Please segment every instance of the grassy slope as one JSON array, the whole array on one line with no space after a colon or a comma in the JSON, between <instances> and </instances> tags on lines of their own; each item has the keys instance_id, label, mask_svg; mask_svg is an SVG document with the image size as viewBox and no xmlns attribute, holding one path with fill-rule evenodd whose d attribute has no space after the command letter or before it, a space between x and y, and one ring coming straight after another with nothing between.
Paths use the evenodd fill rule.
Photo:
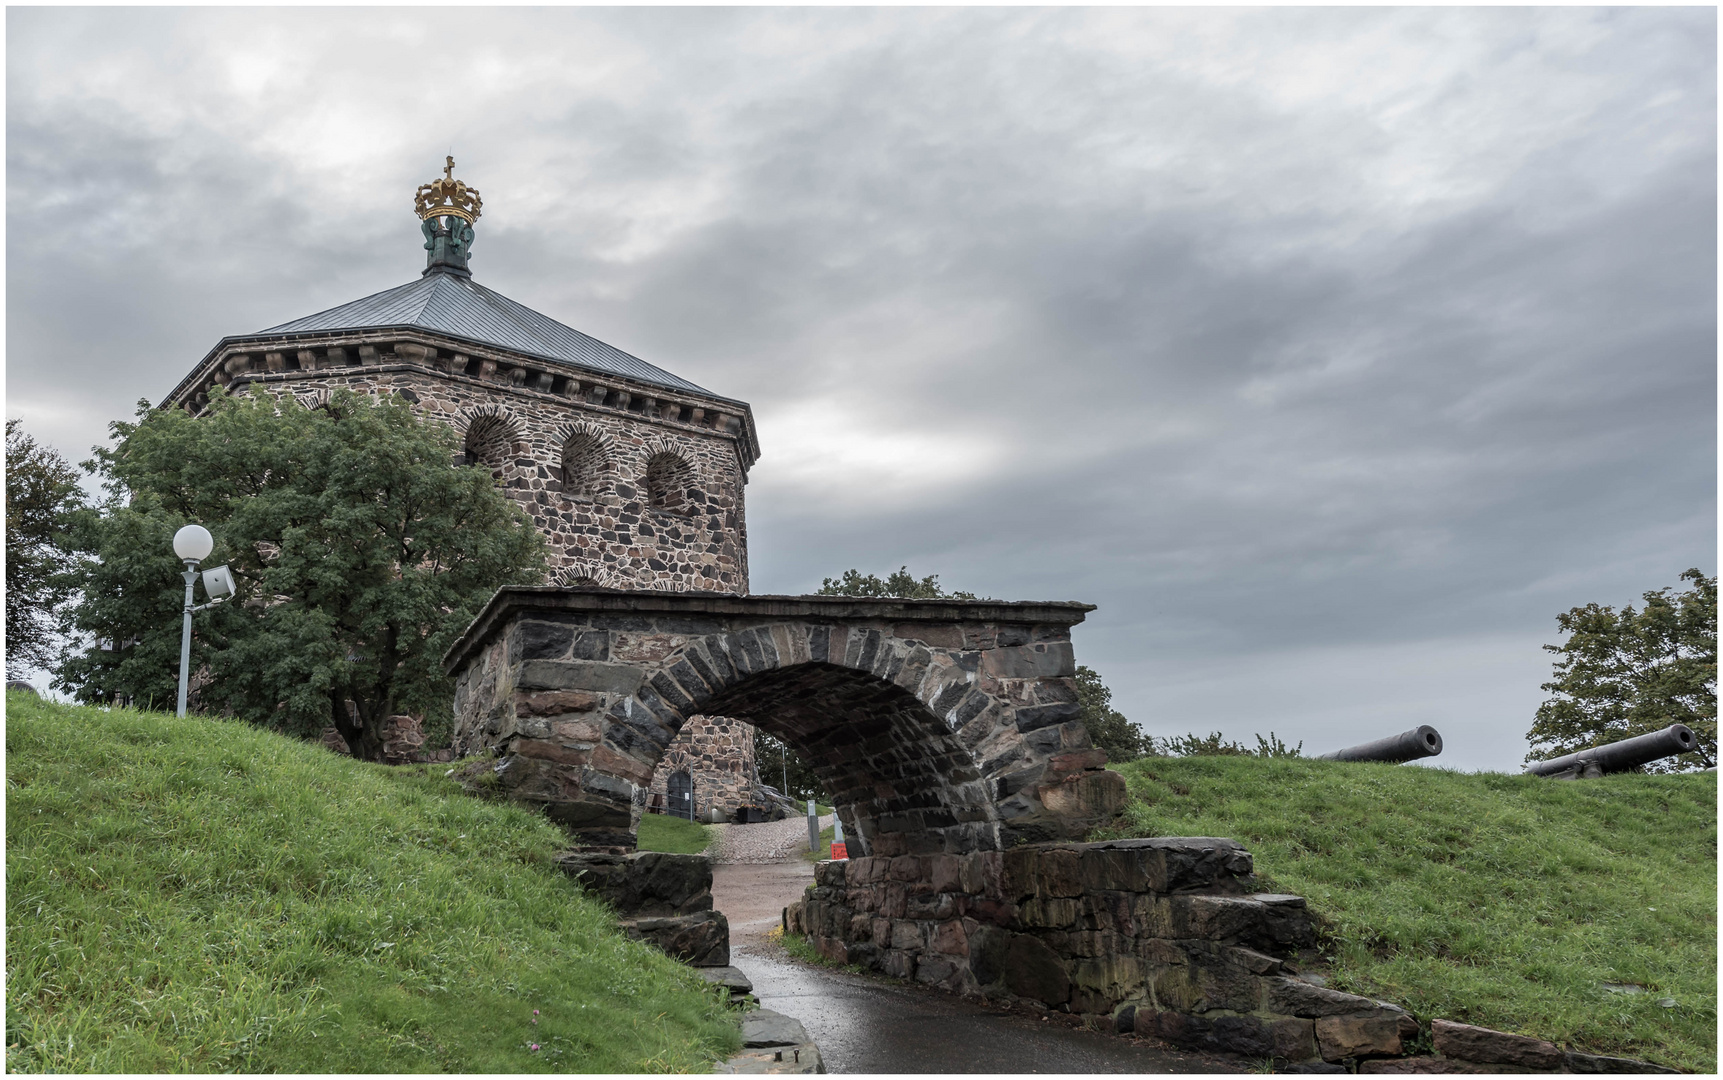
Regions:
<instances>
[{"instance_id":1,"label":"grassy slope","mask_svg":"<svg viewBox=\"0 0 1723 1080\"><path fill-rule=\"evenodd\" d=\"M706 850L711 844L711 833L704 824L660 814L642 814L638 827L637 850L681 854L697 854Z\"/></svg>"},{"instance_id":2,"label":"grassy slope","mask_svg":"<svg viewBox=\"0 0 1723 1080\"><path fill-rule=\"evenodd\" d=\"M1253 852L1257 871L1271 889L1304 895L1330 925L1334 986L1399 1001L1424 1020L1439 1017L1548 1038L1588 1052L1623 1054L1698 1071L1716 1071L1717 775L1620 776L1577 783L1406 767L1278 759L1148 758L1121 767L1133 796L1124 828L1105 835L1205 835L1237 838ZM1644 986L1648 992L1632 995L1606 992L1603 982Z\"/></svg>"},{"instance_id":3,"label":"grassy slope","mask_svg":"<svg viewBox=\"0 0 1723 1080\"><path fill-rule=\"evenodd\" d=\"M698 976L649 948L616 935L606 908L580 894L549 858L566 841L552 825L523 810L462 796L440 767L399 769L363 764L238 723L43 704L27 695L7 695L7 1064L10 1071L638 1071L703 1070L740 1044L735 1023Z\"/></svg>"}]
</instances>

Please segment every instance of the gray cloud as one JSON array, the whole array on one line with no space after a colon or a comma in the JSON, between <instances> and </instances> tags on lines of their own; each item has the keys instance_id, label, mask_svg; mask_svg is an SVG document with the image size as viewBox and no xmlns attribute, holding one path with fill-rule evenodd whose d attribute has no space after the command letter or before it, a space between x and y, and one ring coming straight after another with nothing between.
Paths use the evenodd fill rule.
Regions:
<instances>
[{"instance_id":1,"label":"gray cloud","mask_svg":"<svg viewBox=\"0 0 1723 1080\"><path fill-rule=\"evenodd\" d=\"M1101 604L1078 640L1128 713L1156 732L1274 730L1317 748L1430 721L1445 732L1454 765L1511 769L1521 756L1557 610L1591 600L1620 603L1715 559L1716 145L1715 13L1707 10L495 10L453 50L421 11L14 10L8 13L8 410L76 457L140 396L158 398L223 334L247 332L410 280L422 259L407 200L450 148L488 200L473 264L487 285L719 392L752 401L766 450L749 486L755 590L800 592L849 566L939 572L948 584L998 596L1080 598Z\"/></svg>"}]
</instances>

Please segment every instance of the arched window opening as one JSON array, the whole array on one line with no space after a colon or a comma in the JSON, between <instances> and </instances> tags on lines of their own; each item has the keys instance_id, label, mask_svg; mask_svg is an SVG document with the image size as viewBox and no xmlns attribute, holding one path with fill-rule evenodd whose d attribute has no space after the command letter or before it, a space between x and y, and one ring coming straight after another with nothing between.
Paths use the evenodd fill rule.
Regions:
<instances>
[{"instance_id":1,"label":"arched window opening","mask_svg":"<svg viewBox=\"0 0 1723 1080\"><path fill-rule=\"evenodd\" d=\"M507 420L498 416L483 416L473 420L466 433L464 444L464 465L486 467L499 477L508 457L511 444L511 434Z\"/></svg>"},{"instance_id":2,"label":"arched window opening","mask_svg":"<svg viewBox=\"0 0 1723 1080\"><path fill-rule=\"evenodd\" d=\"M655 454L648 460L645 478L649 507L674 512L686 512L688 505L688 493L693 478L692 469L682 456L666 451Z\"/></svg>"},{"instance_id":3,"label":"arched window opening","mask_svg":"<svg viewBox=\"0 0 1723 1080\"><path fill-rule=\"evenodd\" d=\"M578 431L567 439L562 449L561 471L564 494L572 498L591 500L597 497L603 477L609 466L609 457L602 439L590 433Z\"/></svg>"}]
</instances>

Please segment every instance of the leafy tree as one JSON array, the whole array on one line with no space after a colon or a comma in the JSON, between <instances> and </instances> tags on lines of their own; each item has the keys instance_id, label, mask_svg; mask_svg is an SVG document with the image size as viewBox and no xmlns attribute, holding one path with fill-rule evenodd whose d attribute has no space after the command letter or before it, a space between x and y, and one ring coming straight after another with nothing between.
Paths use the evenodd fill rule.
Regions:
<instances>
[{"instance_id":1,"label":"leafy tree","mask_svg":"<svg viewBox=\"0 0 1723 1080\"><path fill-rule=\"evenodd\" d=\"M111 425L116 443L91 465L103 477L110 499L81 539L89 556L75 625L104 641L63 663L58 682L81 700L171 701L175 695L183 584L170 544L174 529L191 520L208 526L218 545L206 565L226 561L240 590L237 599L196 616L193 666L206 670L200 705L295 733L311 734L332 722L358 758L379 759L383 724L391 714L446 710L452 686L440 669L441 655L499 585L543 581L544 543L483 469L454 467L458 447L450 428L420 418L403 401L358 395L343 389L314 411L261 393L238 399L216 392L204 418L140 405L138 422Z\"/></svg>"},{"instance_id":2,"label":"leafy tree","mask_svg":"<svg viewBox=\"0 0 1723 1080\"><path fill-rule=\"evenodd\" d=\"M759 728L754 728L755 760L760 779L764 784L778 789L785 795L798 800L814 799L829 801L817 776L811 767L788 744Z\"/></svg>"},{"instance_id":3,"label":"leafy tree","mask_svg":"<svg viewBox=\"0 0 1723 1080\"><path fill-rule=\"evenodd\" d=\"M961 600L977 600L976 594L960 591L946 592L939 586L937 574L918 579L907 571L907 566L902 566L883 580L875 574L862 575L855 569L846 570L841 577L824 579L817 595L840 595L860 597L881 597L915 599L947 598Z\"/></svg>"},{"instance_id":4,"label":"leafy tree","mask_svg":"<svg viewBox=\"0 0 1723 1080\"><path fill-rule=\"evenodd\" d=\"M5 572L6 599L5 658L7 669L48 666L63 607L76 590L76 576L68 573L67 535L75 515L85 503L75 471L56 451L39 445L21 429L21 420L6 421Z\"/></svg>"},{"instance_id":5,"label":"leafy tree","mask_svg":"<svg viewBox=\"0 0 1723 1080\"><path fill-rule=\"evenodd\" d=\"M1556 655L1553 679L1540 687L1554 695L1540 706L1527 737L1533 747L1526 760L1544 760L1682 723L1692 729L1700 742L1698 751L1647 765L1651 771L1670 772L1715 765L1717 758L1717 579L1691 568L1679 576L1692 587L1676 595L1670 587L1643 593L1644 609L1626 606L1619 611L1593 602L1557 615L1558 626L1569 636L1563 644L1543 646Z\"/></svg>"},{"instance_id":6,"label":"leafy tree","mask_svg":"<svg viewBox=\"0 0 1723 1080\"><path fill-rule=\"evenodd\" d=\"M1155 752L1153 739L1111 706L1112 693L1093 669L1079 665L1076 670L1077 693L1081 711L1080 718L1088 732L1092 745L1106 751L1111 762L1118 763L1130 761Z\"/></svg>"}]
</instances>

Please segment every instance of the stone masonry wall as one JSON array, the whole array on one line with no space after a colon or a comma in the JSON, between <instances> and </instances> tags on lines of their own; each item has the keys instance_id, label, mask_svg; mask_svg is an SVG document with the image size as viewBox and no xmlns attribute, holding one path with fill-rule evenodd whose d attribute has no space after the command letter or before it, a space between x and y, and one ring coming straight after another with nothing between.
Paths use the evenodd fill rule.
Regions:
<instances>
[{"instance_id":1,"label":"stone masonry wall","mask_svg":"<svg viewBox=\"0 0 1723 1080\"><path fill-rule=\"evenodd\" d=\"M728 818L734 816L737 808L754 803L753 787L758 779L754 758L753 727L739 720L724 717L696 716L689 719L665 751L647 789L649 802L655 796L659 806L667 805L668 783L671 773L688 771L694 786L694 813L702 819L715 806Z\"/></svg>"},{"instance_id":2,"label":"stone masonry wall","mask_svg":"<svg viewBox=\"0 0 1723 1080\"><path fill-rule=\"evenodd\" d=\"M973 996L1023 1001L1066 1012L1106 1018L1119 1030L1151 1033L1179 1045L1293 1061L1339 1061L1399 1053L1418 1025L1397 1006L1323 988L1299 977L1299 952L1314 945L1313 927L1303 897L1253 892L1251 855L1231 839L1157 838L1096 843L1030 845L1000 852L862 859L818 864L815 887L784 913L787 931L807 934L824 956Z\"/></svg>"},{"instance_id":3,"label":"stone masonry wall","mask_svg":"<svg viewBox=\"0 0 1723 1080\"><path fill-rule=\"evenodd\" d=\"M604 587L747 593L748 577L744 489L747 465L755 458L745 406L668 390L645 392L642 387L564 367L554 373L524 359L470 357L426 338L338 345L309 340L272 352L221 354L210 378L237 393L252 385L316 406L337 385L365 393L400 393L423 414L450 424L477 449L505 492L527 513L549 544L554 583L593 583ZM645 489L649 461L681 461L672 473L678 506L651 506ZM565 488L562 470L564 447L579 445L581 480ZM185 403L195 410L208 398L198 390Z\"/></svg>"}]
</instances>

